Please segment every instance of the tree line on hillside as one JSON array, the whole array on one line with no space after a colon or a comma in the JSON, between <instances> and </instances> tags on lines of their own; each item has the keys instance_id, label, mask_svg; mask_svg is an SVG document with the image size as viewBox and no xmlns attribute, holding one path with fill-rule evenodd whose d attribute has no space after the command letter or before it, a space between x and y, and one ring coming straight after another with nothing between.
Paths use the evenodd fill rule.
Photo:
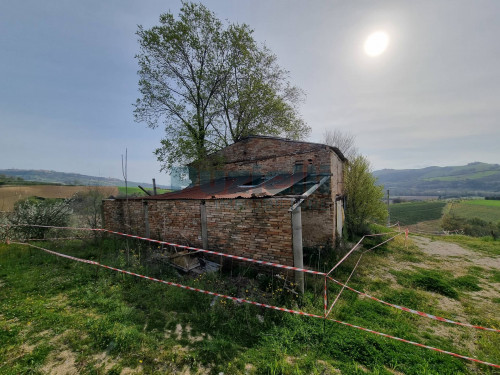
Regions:
<instances>
[{"instance_id":1,"label":"tree line on hillside","mask_svg":"<svg viewBox=\"0 0 500 375\"><path fill-rule=\"evenodd\" d=\"M11 184L19 184L25 181L23 179L19 177L9 176L2 174L0 174L0 185Z\"/></svg>"}]
</instances>

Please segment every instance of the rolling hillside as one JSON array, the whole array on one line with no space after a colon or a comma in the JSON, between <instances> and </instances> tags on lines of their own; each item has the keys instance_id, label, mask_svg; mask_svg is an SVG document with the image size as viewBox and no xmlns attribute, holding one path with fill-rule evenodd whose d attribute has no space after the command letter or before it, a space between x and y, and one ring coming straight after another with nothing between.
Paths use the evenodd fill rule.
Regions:
<instances>
[{"instance_id":1,"label":"rolling hillside","mask_svg":"<svg viewBox=\"0 0 500 375\"><path fill-rule=\"evenodd\" d=\"M67 185L103 186L125 186L125 181L116 178L91 176L74 173L69 173L46 170L33 170L11 169L0 169L0 175L11 176L15 178L20 178L26 181L41 183L53 183ZM149 183L128 181L128 186L133 187L139 185L144 187L151 188L153 184ZM171 189L171 186L163 186L158 185L158 187L166 189Z\"/></svg>"},{"instance_id":2,"label":"rolling hillside","mask_svg":"<svg viewBox=\"0 0 500 375\"><path fill-rule=\"evenodd\" d=\"M421 169L408 169L404 170L384 169L373 172L373 175L377 178L380 185L384 185L384 189L390 189L392 195L433 195L445 197L448 196L462 196L487 195L500 196L500 165L476 162L463 166L437 167L429 167Z\"/></svg>"}]
</instances>

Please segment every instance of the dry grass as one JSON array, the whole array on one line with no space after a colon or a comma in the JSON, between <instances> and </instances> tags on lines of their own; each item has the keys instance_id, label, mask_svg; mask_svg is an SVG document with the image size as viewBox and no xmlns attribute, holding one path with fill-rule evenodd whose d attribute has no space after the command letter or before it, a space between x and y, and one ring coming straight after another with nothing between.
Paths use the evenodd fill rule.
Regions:
<instances>
[{"instance_id":1,"label":"dry grass","mask_svg":"<svg viewBox=\"0 0 500 375\"><path fill-rule=\"evenodd\" d=\"M5 211L9 212L13 210L14 204L19 200L34 196L46 198L69 198L79 192L86 192L95 189L97 189L105 195L118 195L118 188L111 186L66 186L44 185L34 185L30 186L0 186L0 211Z\"/></svg>"}]
</instances>

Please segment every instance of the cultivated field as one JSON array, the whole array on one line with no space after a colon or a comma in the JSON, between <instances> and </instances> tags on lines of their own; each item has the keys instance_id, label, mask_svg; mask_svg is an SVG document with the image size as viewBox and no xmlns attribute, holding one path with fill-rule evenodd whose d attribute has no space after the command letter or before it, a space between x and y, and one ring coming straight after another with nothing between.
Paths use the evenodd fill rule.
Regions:
<instances>
[{"instance_id":1,"label":"cultivated field","mask_svg":"<svg viewBox=\"0 0 500 375\"><path fill-rule=\"evenodd\" d=\"M118 195L118 187L78 186L67 186L45 185L35 185L31 186L0 186L0 211L13 211L14 203L21 199L24 199L33 196L48 198L69 198L78 192L84 192L97 189L105 195L107 196L114 195L114 196Z\"/></svg>"},{"instance_id":2,"label":"cultivated field","mask_svg":"<svg viewBox=\"0 0 500 375\"><path fill-rule=\"evenodd\" d=\"M401 225L409 225L421 222L440 219L442 215L446 202L442 201L426 201L424 202L413 202L401 203L390 205L390 214L391 222L394 223L399 221Z\"/></svg>"},{"instance_id":3,"label":"cultivated field","mask_svg":"<svg viewBox=\"0 0 500 375\"><path fill-rule=\"evenodd\" d=\"M500 221L500 201L490 200L467 200L457 203L452 203L449 209L449 213L461 217L468 219L479 218L486 221L495 223Z\"/></svg>"},{"instance_id":4,"label":"cultivated field","mask_svg":"<svg viewBox=\"0 0 500 375\"><path fill-rule=\"evenodd\" d=\"M189 291L61 258L25 246L0 244L0 374L34 373L43 374L73 373L92 374L290 374L496 374L495 369L376 335L330 321L285 313ZM455 320L488 327L500 328L500 242L451 235L449 243L416 236L406 248L402 237L365 254L349 285L385 301ZM60 252L194 287L322 315L323 281L312 275L307 277L305 297L301 300L287 290L283 280L245 268L233 271L199 276L181 275L164 264L147 261L148 249L131 240L127 242L108 239L98 243L73 241L36 244ZM393 308L345 290L332 311L332 318L431 346L498 364L500 360L500 334L441 322ZM348 277L358 256L358 252L331 275L340 280ZM320 270L330 269L336 258L324 254L317 260ZM330 304L340 287L329 284Z\"/></svg>"}]
</instances>

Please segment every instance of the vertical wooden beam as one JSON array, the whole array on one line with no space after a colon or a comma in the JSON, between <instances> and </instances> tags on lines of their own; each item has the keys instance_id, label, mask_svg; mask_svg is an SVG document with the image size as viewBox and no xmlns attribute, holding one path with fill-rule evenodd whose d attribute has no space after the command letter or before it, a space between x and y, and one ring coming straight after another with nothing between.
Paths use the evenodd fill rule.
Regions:
<instances>
[{"instance_id":1,"label":"vertical wooden beam","mask_svg":"<svg viewBox=\"0 0 500 375\"><path fill-rule=\"evenodd\" d=\"M302 235L301 212L301 207L299 206L292 211L292 237L293 245L294 267L303 268L303 258ZM304 273L302 272L295 271L295 282L296 282L298 291L302 294L304 294Z\"/></svg>"},{"instance_id":2,"label":"vertical wooden beam","mask_svg":"<svg viewBox=\"0 0 500 375\"><path fill-rule=\"evenodd\" d=\"M201 226L202 245L203 249L208 249L208 236L207 223L207 219L206 206L205 201L201 201L200 206Z\"/></svg>"},{"instance_id":3,"label":"vertical wooden beam","mask_svg":"<svg viewBox=\"0 0 500 375\"><path fill-rule=\"evenodd\" d=\"M145 226L145 236L148 238L150 238L150 231L149 218L148 207L148 203L147 201L143 201L144 220Z\"/></svg>"}]
</instances>

